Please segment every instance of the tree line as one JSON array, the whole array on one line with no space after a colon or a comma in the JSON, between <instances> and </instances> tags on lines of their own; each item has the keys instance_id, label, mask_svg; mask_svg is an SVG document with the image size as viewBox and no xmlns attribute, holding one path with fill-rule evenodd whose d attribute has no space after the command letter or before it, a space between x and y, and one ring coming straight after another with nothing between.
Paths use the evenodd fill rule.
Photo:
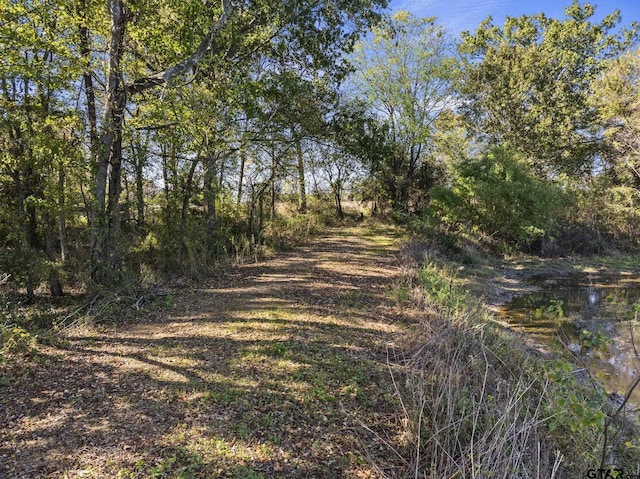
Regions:
<instances>
[{"instance_id":1,"label":"tree line","mask_svg":"<svg viewBox=\"0 0 640 479\"><path fill-rule=\"evenodd\" d=\"M346 192L391 210L414 226L455 242L463 235L495 248L512 247L550 253L565 247L592 252L613 238L630 247L637 246L640 192L637 26L622 27L619 11L594 22L595 6L572 2L564 19L549 18L543 14L509 18L499 27L489 18L474 31L453 39L433 18L417 18L406 12L385 15L386 0L204 1L110 0L107 5L91 0L2 0L0 15L0 141L0 270L33 299L35 289L46 280L52 295L61 296L65 282L107 286L158 271L203 271L221 257L250 252L298 225L308 229L310 201L327 197L340 217ZM285 225L277 207L283 200L294 205L298 216Z\"/></svg>"}]
</instances>

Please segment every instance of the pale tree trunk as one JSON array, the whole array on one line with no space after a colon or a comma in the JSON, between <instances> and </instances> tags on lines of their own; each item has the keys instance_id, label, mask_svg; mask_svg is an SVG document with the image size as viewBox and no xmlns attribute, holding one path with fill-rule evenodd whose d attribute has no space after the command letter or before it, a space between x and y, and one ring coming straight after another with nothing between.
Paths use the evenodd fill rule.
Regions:
<instances>
[{"instance_id":1,"label":"pale tree trunk","mask_svg":"<svg viewBox=\"0 0 640 479\"><path fill-rule=\"evenodd\" d=\"M136 222L137 229L141 229L144 225L145 221L144 188L144 168L146 164L146 160L149 137L148 134L143 141L137 136L137 145L133 141L131 146L135 180Z\"/></svg>"},{"instance_id":2,"label":"pale tree trunk","mask_svg":"<svg viewBox=\"0 0 640 479\"><path fill-rule=\"evenodd\" d=\"M96 181L99 175L99 166L98 162L99 146L95 90L91 70L91 51L90 34L87 25L87 7L86 0L82 0L78 2L77 11L78 15L81 20L79 30L79 46L81 57L83 64L83 80L86 103L90 145L90 151L93 168L93 180ZM93 249L95 242L96 229L94 227L97 211L104 208L104 198L102 201L102 206L99 205L97 198L93 198L88 202L83 192L83 196L87 218L91 228L91 257L93 258ZM103 175L106 176L106 169Z\"/></svg>"},{"instance_id":3,"label":"pale tree trunk","mask_svg":"<svg viewBox=\"0 0 640 479\"><path fill-rule=\"evenodd\" d=\"M271 168L270 191L270 218L272 221L275 219L276 211L276 161L275 152L272 147Z\"/></svg>"},{"instance_id":4,"label":"pale tree trunk","mask_svg":"<svg viewBox=\"0 0 640 479\"><path fill-rule=\"evenodd\" d=\"M204 177L203 192L206 232L206 242L208 250L215 253L215 247L217 239L217 224L216 201L218 189L218 177L216 173L216 159L210 149L207 136L205 137L204 146L206 155L203 162L204 170Z\"/></svg>"},{"instance_id":5,"label":"pale tree trunk","mask_svg":"<svg viewBox=\"0 0 640 479\"><path fill-rule=\"evenodd\" d=\"M84 85L87 104L87 115L91 152L94 157L98 154L98 141L96 103L95 92L91 70L91 48L89 31L86 25L87 4L85 0L81 0L78 5L78 14L82 21L79 30L79 45L82 61L86 63L82 76Z\"/></svg>"},{"instance_id":6,"label":"pale tree trunk","mask_svg":"<svg viewBox=\"0 0 640 479\"><path fill-rule=\"evenodd\" d=\"M243 186L244 175L246 160L246 152L244 144L240 148L240 166L239 179L237 195L236 205L239 206L242 200Z\"/></svg>"},{"instance_id":7,"label":"pale tree trunk","mask_svg":"<svg viewBox=\"0 0 640 479\"><path fill-rule=\"evenodd\" d=\"M64 167L59 165L58 180L58 230L61 259L63 266L67 259L67 237L66 226L65 203L65 180Z\"/></svg>"},{"instance_id":8,"label":"pale tree trunk","mask_svg":"<svg viewBox=\"0 0 640 479\"><path fill-rule=\"evenodd\" d=\"M193 161L188 174L184 187L180 220L180 229L179 233L180 237L180 244L179 248L178 261L181 266L183 265L184 258L186 250L185 235L187 218L188 214L189 206L193 190L193 181L198 162L199 161Z\"/></svg>"},{"instance_id":9,"label":"pale tree trunk","mask_svg":"<svg viewBox=\"0 0 640 479\"><path fill-rule=\"evenodd\" d=\"M217 195L216 186L215 163L212 158L208 157L205 161L204 182L204 201L207 249L212 252L215 252L217 218L215 201Z\"/></svg>"},{"instance_id":10,"label":"pale tree trunk","mask_svg":"<svg viewBox=\"0 0 640 479\"><path fill-rule=\"evenodd\" d=\"M336 202L336 208L338 216L340 219L344 219L345 215L344 216L344 211L342 205L342 188L339 182L334 185L333 186L335 202Z\"/></svg>"},{"instance_id":11,"label":"pale tree trunk","mask_svg":"<svg viewBox=\"0 0 640 479\"><path fill-rule=\"evenodd\" d=\"M45 239L45 251L50 262L54 263L57 259L56 256L56 252L54 244L54 227L48 213L44 213L43 216ZM60 297L63 295L63 291L58 268L55 266L51 266L49 270L49 286L51 297Z\"/></svg>"},{"instance_id":12,"label":"pale tree trunk","mask_svg":"<svg viewBox=\"0 0 640 479\"><path fill-rule=\"evenodd\" d=\"M118 252L120 231L120 215L119 208L122 153L122 132L127 93L131 95L169 82L173 79L190 71L204 58L211 53L211 49L219 33L230 21L233 11L231 0L221 0L222 12L212 25L209 31L193 53L178 63L161 72L135 81L130 85L123 84L121 61L124 53L125 33L129 15L125 10L125 2L121 0L109 0L108 4L111 21L111 29L108 50L109 66L105 92L106 99L95 170L94 202L91 206L91 278L98 285L120 280L120 260ZM86 76L84 86L88 87L91 83L86 83Z\"/></svg>"},{"instance_id":13,"label":"pale tree trunk","mask_svg":"<svg viewBox=\"0 0 640 479\"><path fill-rule=\"evenodd\" d=\"M250 193L249 212L248 229L247 236L249 243L249 247L251 253L254 249L255 240L254 231L255 233L254 220L254 215L256 198L255 191L255 185L250 183Z\"/></svg>"},{"instance_id":14,"label":"pale tree trunk","mask_svg":"<svg viewBox=\"0 0 640 479\"><path fill-rule=\"evenodd\" d=\"M242 199L244 179L245 169L247 157L247 152L246 152L248 140L247 139L248 124L248 120L245 120L245 125L241 140L239 151L240 163L240 167L238 187L236 203L238 207L241 203Z\"/></svg>"},{"instance_id":15,"label":"pale tree trunk","mask_svg":"<svg viewBox=\"0 0 640 479\"><path fill-rule=\"evenodd\" d=\"M19 218L19 223L22 236L21 244L26 276L25 283L28 304L33 302L35 297L34 288L34 279L32 261L32 251L29 239L29 228L27 224L27 220L25 210L25 200L26 196L22 180L19 172L15 172L14 177L14 181Z\"/></svg>"},{"instance_id":16,"label":"pale tree trunk","mask_svg":"<svg viewBox=\"0 0 640 479\"><path fill-rule=\"evenodd\" d=\"M100 139L100 148L95 176L95 185L94 194L95 202L92 217L91 279L98 284L110 283L119 280L120 262L118 251L118 242L120 230L120 218L119 203L121 188L122 133L124 109L126 100L125 87L122 82L121 62L124 51L124 40L127 17L122 0L109 0L109 6L111 17L111 30L109 46L109 68L106 89L106 101Z\"/></svg>"}]
</instances>

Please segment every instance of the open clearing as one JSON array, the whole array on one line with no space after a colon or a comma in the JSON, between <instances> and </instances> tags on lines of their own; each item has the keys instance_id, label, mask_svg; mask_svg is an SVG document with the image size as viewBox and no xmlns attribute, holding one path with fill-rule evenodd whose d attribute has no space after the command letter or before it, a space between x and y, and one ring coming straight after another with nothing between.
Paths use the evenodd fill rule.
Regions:
<instances>
[{"instance_id":1,"label":"open clearing","mask_svg":"<svg viewBox=\"0 0 640 479\"><path fill-rule=\"evenodd\" d=\"M390 445L400 443L397 404L389 371L388 353L404 330L393 288L402 272L397 262L397 232L385 226L332 229L309 245L262 263L236 266L221 278L195 288L177 290L173 304L120 326L83 328L72 332L57 346L42 346L37 356L2 366L0 392L0 478L63 477L232 477L243 478L276 477L380 477L376 464L387 464L386 474L395 475L402 473Z\"/></svg>"}]
</instances>

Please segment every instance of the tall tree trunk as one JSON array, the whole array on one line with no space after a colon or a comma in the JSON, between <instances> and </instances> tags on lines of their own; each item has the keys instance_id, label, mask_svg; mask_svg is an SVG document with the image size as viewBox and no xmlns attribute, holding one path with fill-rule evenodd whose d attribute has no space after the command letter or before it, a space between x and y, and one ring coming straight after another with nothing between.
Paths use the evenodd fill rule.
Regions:
<instances>
[{"instance_id":1,"label":"tall tree trunk","mask_svg":"<svg viewBox=\"0 0 640 479\"><path fill-rule=\"evenodd\" d=\"M240 167L238 187L236 203L237 207L241 204L243 189L244 174L245 170L246 158L246 147L245 142L243 137L242 143L239 150L240 162Z\"/></svg>"},{"instance_id":2,"label":"tall tree trunk","mask_svg":"<svg viewBox=\"0 0 640 479\"><path fill-rule=\"evenodd\" d=\"M344 219L344 212L342 206L342 188L340 184L341 183L337 183L333 185L334 195L338 216L340 219Z\"/></svg>"},{"instance_id":3,"label":"tall tree trunk","mask_svg":"<svg viewBox=\"0 0 640 479\"><path fill-rule=\"evenodd\" d=\"M264 196L264 190L261 190L258 196L258 221L256 231L256 237L255 241L256 245L262 245L264 241L263 240L263 235L262 233L264 221L264 206L263 202Z\"/></svg>"},{"instance_id":4,"label":"tall tree trunk","mask_svg":"<svg viewBox=\"0 0 640 479\"><path fill-rule=\"evenodd\" d=\"M60 249L61 261L63 266L67 259L67 237L66 226L65 203L65 176L64 167L60 164L58 172L58 232Z\"/></svg>"},{"instance_id":5,"label":"tall tree trunk","mask_svg":"<svg viewBox=\"0 0 640 479\"><path fill-rule=\"evenodd\" d=\"M137 214L136 223L139 230L143 228L145 224L145 215L144 192L144 184L143 169L142 165L137 163L135 169L136 193L136 206Z\"/></svg>"},{"instance_id":6,"label":"tall tree trunk","mask_svg":"<svg viewBox=\"0 0 640 479\"><path fill-rule=\"evenodd\" d=\"M87 116L89 131L90 144L92 155L97 156L99 148L99 140L97 126L97 120L95 90L93 83L93 77L91 73L91 48L89 32L86 18L88 10L85 0L80 0L77 9L78 14L81 20L79 30L79 47L82 60L85 63L82 76L85 90L85 95L87 103Z\"/></svg>"},{"instance_id":7,"label":"tall tree trunk","mask_svg":"<svg viewBox=\"0 0 640 479\"><path fill-rule=\"evenodd\" d=\"M25 200L26 196L24 187L19 172L14 172L14 183L17 201L19 223L22 237L21 241L22 251L26 276L25 280L25 284L27 296L27 302L30 303L34 301L34 281L32 259L32 249L29 242L29 234L25 211Z\"/></svg>"},{"instance_id":8,"label":"tall tree trunk","mask_svg":"<svg viewBox=\"0 0 640 479\"><path fill-rule=\"evenodd\" d=\"M213 21L207 34L193 52L186 58L158 73L135 80L131 85L124 85L122 81L121 61L123 57L125 32L129 16L123 0L108 0L111 23L111 28L108 51L109 67L106 84L106 100L95 170L94 200L91 205L91 278L98 284L111 282L119 279L120 267L118 252L118 244L120 228L119 205L122 150L122 130L127 93L134 94L168 83L173 79L190 71L204 58L210 54L221 31L230 21L234 10L231 0L221 0L222 11L219 17Z\"/></svg>"},{"instance_id":9,"label":"tall tree trunk","mask_svg":"<svg viewBox=\"0 0 640 479\"><path fill-rule=\"evenodd\" d=\"M144 226L145 220L144 189L144 168L146 163L146 159L149 137L148 134L143 143L138 136L136 142L132 142L131 146L135 180L136 223L139 230ZM137 146L133 144L137 142Z\"/></svg>"},{"instance_id":10,"label":"tall tree trunk","mask_svg":"<svg viewBox=\"0 0 640 479\"><path fill-rule=\"evenodd\" d=\"M45 212L43 213L43 217L45 236L45 251L50 262L53 263L57 262L54 237L54 227L49 214ZM49 269L49 286L51 297L61 297L63 294L63 290L60 278L58 267L52 264Z\"/></svg>"},{"instance_id":11,"label":"tall tree trunk","mask_svg":"<svg viewBox=\"0 0 640 479\"><path fill-rule=\"evenodd\" d=\"M298 203L298 211L303 214L306 213L307 209L306 185L305 174L304 157L300 139L296 143L297 162L298 178L298 190L299 194Z\"/></svg>"},{"instance_id":12,"label":"tall tree trunk","mask_svg":"<svg viewBox=\"0 0 640 479\"><path fill-rule=\"evenodd\" d=\"M206 233L206 244L209 251L215 254L215 248L217 240L217 219L216 208L217 186L216 163L215 159L209 150L204 160L204 202Z\"/></svg>"},{"instance_id":13,"label":"tall tree trunk","mask_svg":"<svg viewBox=\"0 0 640 479\"><path fill-rule=\"evenodd\" d=\"M98 160L100 151L98 131L95 88L94 89L93 78L91 71L91 60L92 62L90 35L87 25L87 15L88 9L86 0L80 0L77 5L77 13L80 19L79 34L79 48L83 64L83 72L82 76L86 101L87 115L87 120L89 132L91 161L93 166L92 170L93 180L96 181L99 176L104 175L106 178L106 169L103 174L99 172L100 165ZM83 196L87 218L91 228L91 237L90 241L91 247L91 256L93 259L93 249L96 241L95 237L96 231L95 227L97 211L104 209L104 199L100 205L97 197L92 198L88 202L84 193L83 185L81 182L80 186Z\"/></svg>"},{"instance_id":14,"label":"tall tree trunk","mask_svg":"<svg viewBox=\"0 0 640 479\"><path fill-rule=\"evenodd\" d=\"M250 252L254 251L255 240L254 231L255 233L254 220L254 215L256 199L255 190L255 186L252 182L250 185L250 192L249 215L248 226L247 237L249 241L249 246Z\"/></svg>"},{"instance_id":15,"label":"tall tree trunk","mask_svg":"<svg viewBox=\"0 0 640 479\"><path fill-rule=\"evenodd\" d=\"M197 166L198 161L193 161L188 174L184 187L180 220L180 244L178 258L179 263L182 267L186 248L185 237L186 224L189 208L189 204L191 199L193 188L193 180Z\"/></svg>"},{"instance_id":16,"label":"tall tree trunk","mask_svg":"<svg viewBox=\"0 0 640 479\"><path fill-rule=\"evenodd\" d=\"M122 132L124 120L124 109L126 101L125 86L122 82L121 62L124 50L124 40L127 17L122 0L109 0L109 7L111 18L111 32L109 46L109 68L106 87L106 101L100 139L100 148L95 176L94 202L92 218L91 277L96 284L103 284L120 280L120 262L118 253L120 230L120 218L119 203L121 188Z\"/></svg>"},{"instance_id":17,"label":"tall tree trunk","mask_svg":"<svg viewBox=\"0 0 640 479\"><path fill-rule=\"evenodd\" d=\"M271 162L271 167L270 190L270 217L272 221L275 219L276 209L276 158L274 149L272 147Z\"/></svg>"},{"instance_id":18,"label":"tall tree trunk","mask_svg":"<svg viewBox=\"0 0 640 479\"><path fill-rule=\"evenodd\" d=\"M111 23L108 51L109 67L106 84L106 102L96 158L94 200L91 205L91 278L99 285L119 279L120 267L118 248L120 225L119 201L122 152L122 130L127 93L134 94L168 83L173 79L190 71L204 58L210 54L221 31L230 21L234 10L231 0L221 0L222 11L219 17L213 21L207 34L193 52L186 58L158 73L136 80L130 85L123 85L121 63L124 52L125 31L129 17L124 0L108 0ZM85 81L85 86L93 84Z\"/></svg>"}]
</instances>

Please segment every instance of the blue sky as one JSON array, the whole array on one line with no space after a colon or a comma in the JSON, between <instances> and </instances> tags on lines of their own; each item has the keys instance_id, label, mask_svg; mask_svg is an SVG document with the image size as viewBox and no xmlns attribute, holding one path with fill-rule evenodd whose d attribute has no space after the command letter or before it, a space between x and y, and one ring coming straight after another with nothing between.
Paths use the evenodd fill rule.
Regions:
<instances>
[{"instance_id":1,"label":"blue sky","mask_svg":"<svg viewBox=\"0 0 640 479\"><path fill-rule=\"evenodd\" d=\"M488 16L492 16L495 24L502 26L506 16L518 16L543 12L550 17L564 18L564 7L570 4L571 0L560 1L555 0L404 0L390 0L390 7L392 11L407 10L417 16L422 17L437 16L440 24L446 27L449 31L457 36L463 30L475 30L478 24ZM617 9L621 11L623 24L627 25L634 21L640 21L640 0L594 0L588 3L597 5L595 17L598 20Z\"/></svg>"}]
</instances>

